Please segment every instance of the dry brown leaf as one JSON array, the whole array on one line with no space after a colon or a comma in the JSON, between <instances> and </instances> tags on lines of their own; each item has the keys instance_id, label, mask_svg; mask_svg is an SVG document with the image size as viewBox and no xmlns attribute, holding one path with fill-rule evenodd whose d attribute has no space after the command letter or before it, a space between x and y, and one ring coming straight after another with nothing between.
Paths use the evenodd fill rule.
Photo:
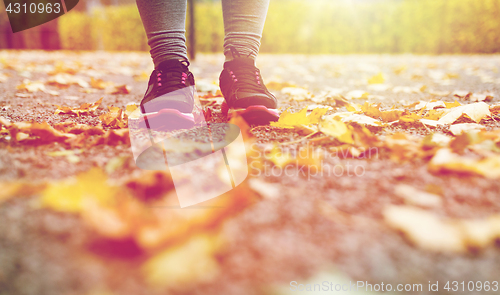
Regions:
<instances>
[{"instance_id":1,"label":"dry brown leaf","mask_svg":"<svg viewBox=\"0 0 500 295\"><path fill-rule=\"evenodd\" d=\"M73 134L69 134L63 133L55 129L47 123L46 122L40 123L36 123L36 122L31 125L30 130L29 130L31 135L38 136L41 141L48 142L58 142L65 141L69 139L73 138L76 136Z\"/></svg>"},{"instance_id":2,"label":"dry brown leaf","mask_svg":"<svg viewBox=\"0 0 500 295\"><path fill-rule=\"evenodd\" d=\"M102 122L104 126L108 126L112 128L126 128L128 125L128 119L127 115L123 112L121 108L117 107L108 107L109 111L109 112L106 113L99 116L99 118Z\"/></svg>"},{"instance_id":3,"label":"dry brown leaf","mask_svg":"<svg viewBox=\"0 0 500 295\"><path fill-rule=\"evenodd\" d=\"M25 79L22 84L19 85L15 88L18 90L25 90L31 93L33 93L39 91L46 91L46 89L44 83L41 81L31 81L27 79Z\"/></svg>"},{"instance_id":4,"label":"dry brown leaf","mask_svg":"<svg viewBox=\"0 0 500 295\"><path fill-rule=\"evenodd\" d=\"M99 100L91 104L89 103L85 103L76 108L67 107L63 106L57 106L58 108L55 112L55 114L75 114L78 116L81 114L86 114L94 111L99 107L102 102L103 98L100 98Z\"/></svg>"},{"instance_id":5,"label":"dry brown leaf","mask_svg":"<svg viewBox=\"0 0 500 295\"><path fill-rule=\"evenodd\" d=\"M429 171L436 173L446 172L450 172L473 175L480 175L492 179L496 179L500 178L500 156L497 155L479 160L458 155L454 153L449 148L444 148L437 151L436 153L429 163L428 167Z\"/></svg>"},{"instance_id":6,"label":"dry brown leaf","mask_svg":"<svg viewBox=\"0 0 500 295\"><path fill-rule=\"evenodd\" d=\"M101 125L95 126L93 126L85 124L80 124L73 122L65 122L54 125L55 129L64 133L68 133L77 134L85 133L88 135L100 135L104 134L104 130L103 130Z\"/></svg>"},{"instance_id":7,"label":"dry brown leaf","mask_svg":"<svg viewBox=\"0 0 500 295\"><path fill-rule=\"evenodd\" d=\"M469 99L469 98L472 94L472 92L459 90L456 90L452 92L452 95L457 98L465 100Z\"/></svg>"},{"instance_id":8,"label":"dry brown leaf","mask_svg":"<svg viewBox=\"0 0 500 295\"><path fill-rule=\"evenodd\" d=\"M391 122L399 120L402 115L403 115L404 111L400 110L396 110L394 109L386 111L380 111L380 105L376 105L365 102L365 103L361 108L363 112L364 113L368 116L374 118L380 118L385 122Z\"/></svg>"},{"instance_id":9,"label":"dry brown leaf","mask_svg":"<svg viewBox=\"0 0 500 295\"><path fill-rule=\"evenodd\" d=\"M79 77L64 73L60 73L48 79L48 84L56 86L60 88L66 88L70 86L71 85L77 85L83 88L87 88L89 87L89 83L84 80L83 77Z\"/></svg>"},{"instance_id":10,"label":"dry brown leaf","mask_svg":"<svg viewBox=\"0 0 500 295\"><path fill-rule=\"evenodd\" d=\"M96 144L116 145L121 144L130 144L129 131L126 127L122 129L111 129L109 130L94 143Z\"/></svg>"},{"instance_id":11,"label":"dry brown leaf","mask_svg":"<svg viewBox=\"0 0 500 295\"><path fill-rule=\"evenodd\" d=\"M127 85L123 84L124 85L117 85L109 87L106 88L105 93L110 94L129 94L131 90L131 87Z\"/></svg>"},{"instance_id":12,"label":"dry brown leaf","mask_svg":"<svg viewBox=\"0 0 500 295\"><path fill-rule=\"evenodd\" d=\"M470 96L469 100L473 102L479 102L483 101L488 102L494 99L495 95L494 94L490 92L485 92L487 93L475 93Z\"/></svg>"},{"instance_id":13,"label":"dry brown leaf","mask_svg":"<svg viewBox=\"0 0 500 295\"><path fill-rule=\"evenodd\" d=\"M110 87L114 86L114 83L112 82L106 82L100 79L95 79L91 77L91 80L90 85L92 88L99 89L107 89L105 88Z\"/></svg>"}]
</instances>

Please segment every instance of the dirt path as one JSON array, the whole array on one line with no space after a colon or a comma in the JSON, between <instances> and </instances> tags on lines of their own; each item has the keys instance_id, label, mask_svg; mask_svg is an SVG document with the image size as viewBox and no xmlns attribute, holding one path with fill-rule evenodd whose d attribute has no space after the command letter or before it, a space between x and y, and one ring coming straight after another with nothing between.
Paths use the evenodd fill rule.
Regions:
<instances>
[{"instance_id":1,"label":"dirt path","mask_svg":"<svg viewBox=\"0 0 500 295\"><path fill-rule=\"evenodd\" d=\"M467 290L445 291L446 281L496 281L500 272L500 261L496 245L500 234L496 220L500 213L498 170L500 118L494 108L500 97L500 56L311 56L263 55L257 60L263 76L279 99L281 108L296 112L306 107L330 106L326 116L349 111L352 105L368 103L384 113L392 108L409 110L398 116L431 114L415 108L419 101L458 102L465 106L483 100L490 106L491 116L476 121L463 115L455 123L478 123L484 127L488 140L462 142L450 129L450 124L434 128L415 121L382 120L386 113L373 117L385 122L380 126L366 126L369 133L363 140L374 146L373 153L364 151L353 157L353 147L337 138L299 128L253 127L249 130L261 155L272 155L275 147L296 155L312 146L324 149L320 171L311 170L312 163L296 165L286 174L286 164L281 170L276 159L255 157L262 166L244 184L211 207L183 210L175 208L175 194L168 175L145 172L136 167L127 140L113 142L105 134L89 136L83 143L44 141L37 137L16 142L5 127L0 134L0 184L5 190L0 195L0 294L165 294L166 289L175 294L291 294L289 282L320 284L324 282L367 281L373 284L423 284L423 291L414 294L473 294ZM46 122L52 126L68 121L91 126L100 126L100 117L112 106L126 110L127 104L140 102L152 66L146 53L84 53L0 52L0 116L11 122ZM93 192L93 186L100 187L99 181L80 179L81 187L65 180L97 168L110 180L101 187L125 195L111 215L98 206L94 215L86 209L56 209L50 198L63 198L58 188L64 187L80 197ZM461 157L495 164L479 172L455 166L431 165L441 143L428 146L423 140L431 134L443 135ZM223 60L219 56L201 55L192 65L201 97L214 88ZM103 102L97 110L80 115L55 113L59 106L77 107L84 103L93 103L103 96ZM108 90L92 86L91 78L131 87L128 94L108 94ZM226 122L217 100L205 98L205 108L211 110L211 122ZM16 86L41 81L46 91L29 92ZM143 228L151 228L161 242L144 242ZM115 212L128 229L123 235L115 228ZM428 282L440 281L439 292L428 292ZM70 83L68 76L90 83L89 87ZM394 205L399 207L392 222L387 209ZM369 84L379 73L383 74L383 83ZM66 81L49 82L62 73ZM496 292L473 290L478 294L492 294ZM416 217L404 209L417 209ZM354 141L361 134L352 129ZM468 227L470 219L480 223ZM189 172L203 179L195 170ZM113 129L103 126L103 132Z\"/></svg>"}]
</instances>

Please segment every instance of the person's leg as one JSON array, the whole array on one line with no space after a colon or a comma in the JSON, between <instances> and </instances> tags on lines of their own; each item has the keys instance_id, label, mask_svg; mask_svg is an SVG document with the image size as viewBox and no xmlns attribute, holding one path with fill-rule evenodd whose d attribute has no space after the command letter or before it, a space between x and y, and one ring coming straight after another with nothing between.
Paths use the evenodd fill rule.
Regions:
<instances>
[{"instance_id":1,"label":"person's leg","mask_svg":"<svg viewBox=\"0 0 500 295\"><path fill-rule=\"evenodd\" d=\"M140 104L142 113L148 114L144 122L149 128L170 130L191 128L194 124L193 108L194 104L194 77L188 68L189 64L187 54L185 31L185 25L187 0L136 0L137 5L147 36L151 51L150 51L155 67L151 75L145 95Z\"/></svg>"},{"instance_id":2,"label":"person's leg","mask_svg":"<svg viewBox=\"0 0 500 295\"><path fill-rule=\"evenodd\" d=\"M222 107L223 112L227 113L229 117L235 114L241 115L248 123L261 125L278 120L277 99L268 91L260 74L260 70L255 65L255 59L259 51L261 37L268 8L269 0L222 0L225 33L224 52L226 59L219 81L220 88L226 102Z\"/></svg>"},{"instance_id":3,"label":"person's leg","mask_svg":"<svg viewBox=\"0 0 500 295\"><path fill-rule=\"evenodd\" d=\"M148 41L151 50L150 52L156 68L161 62L171 59L188 60L187 53L185 33L185 25L187 0L136 0L137 6L147 35Z\"/></svg>"},{"instance_id":4,"label":"person's leg","mask_svg":"<svg viewBox=\"0 0 500 295\"><path fill-rule=\"evenodd\" d=\"M269 0L222 0L222 6L223 12L225 33L224 46L224 52L227 62L233 58L231 50L232 47L242 56L246 56L255 59L258 53L265 21L269 4Z\"/></svg>"}]
</instances>

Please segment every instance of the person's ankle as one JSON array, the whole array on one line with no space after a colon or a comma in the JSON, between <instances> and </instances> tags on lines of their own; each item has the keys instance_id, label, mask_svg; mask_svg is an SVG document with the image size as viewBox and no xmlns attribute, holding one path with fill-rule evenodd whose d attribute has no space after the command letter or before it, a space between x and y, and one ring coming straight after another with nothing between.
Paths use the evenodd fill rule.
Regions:
<instances>
[{"instance_id":1,"label":"person's ankle","mask_svg":"<svg viewBox=\"0 0 500 295\"><path fill-rule=\"evenodd\" d=\"M230 52L226 54L225 53L225 58L224 63L233 61L233 60L237 58L242 58L240 57L234 57ZM256 57L252 56L249 56L244 58L249 58L253 60L255 64Z\"/></svg>"},{"instance_id":2,"label":"person's ankle","mask_svg":"<svg viewBox=\"0 0 500 295\"><path fill-rule=\"evenodd\" d=\"M170 59L165 59L158 62L158 64L155 64L155 69L158 69L160 66L161 65L168 62L169 61L176 60L180 62L186 66L189 66L190 64L190 63L187 59L177 58L168 58Z\"/></svg>"}]
</instances>

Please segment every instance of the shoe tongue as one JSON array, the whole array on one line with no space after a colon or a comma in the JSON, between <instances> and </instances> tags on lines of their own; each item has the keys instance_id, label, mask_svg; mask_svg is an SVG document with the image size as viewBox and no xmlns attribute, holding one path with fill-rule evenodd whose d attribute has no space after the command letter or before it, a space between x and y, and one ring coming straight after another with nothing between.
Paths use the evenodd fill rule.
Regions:
<instances>
[{"instance_id":1,"label":"shoe tongue","mask_svg":"<svg viewBox=\"0 0 500 295\"><path fill-rule=\"evenodd\" d=\"M237 58L235 58L231 61L225 62L224 64L224 68L231 67L237 67L241 65L246 65L255 66L255 60L251 58L241 57Z\"/></svg>"},{"instance_id":2,"label":"shoe tongue","mask_svg":"<svg viewBox=\"0 0 500 295\"><path fill-rule=\"evenodd\" d=\"M172 60L168 60L164 61L158 65L157 69L164 70L174 68L182 68L182 69L186 67L182 62L176 59L170 59Z\"/></svg>"}]
</instances>

